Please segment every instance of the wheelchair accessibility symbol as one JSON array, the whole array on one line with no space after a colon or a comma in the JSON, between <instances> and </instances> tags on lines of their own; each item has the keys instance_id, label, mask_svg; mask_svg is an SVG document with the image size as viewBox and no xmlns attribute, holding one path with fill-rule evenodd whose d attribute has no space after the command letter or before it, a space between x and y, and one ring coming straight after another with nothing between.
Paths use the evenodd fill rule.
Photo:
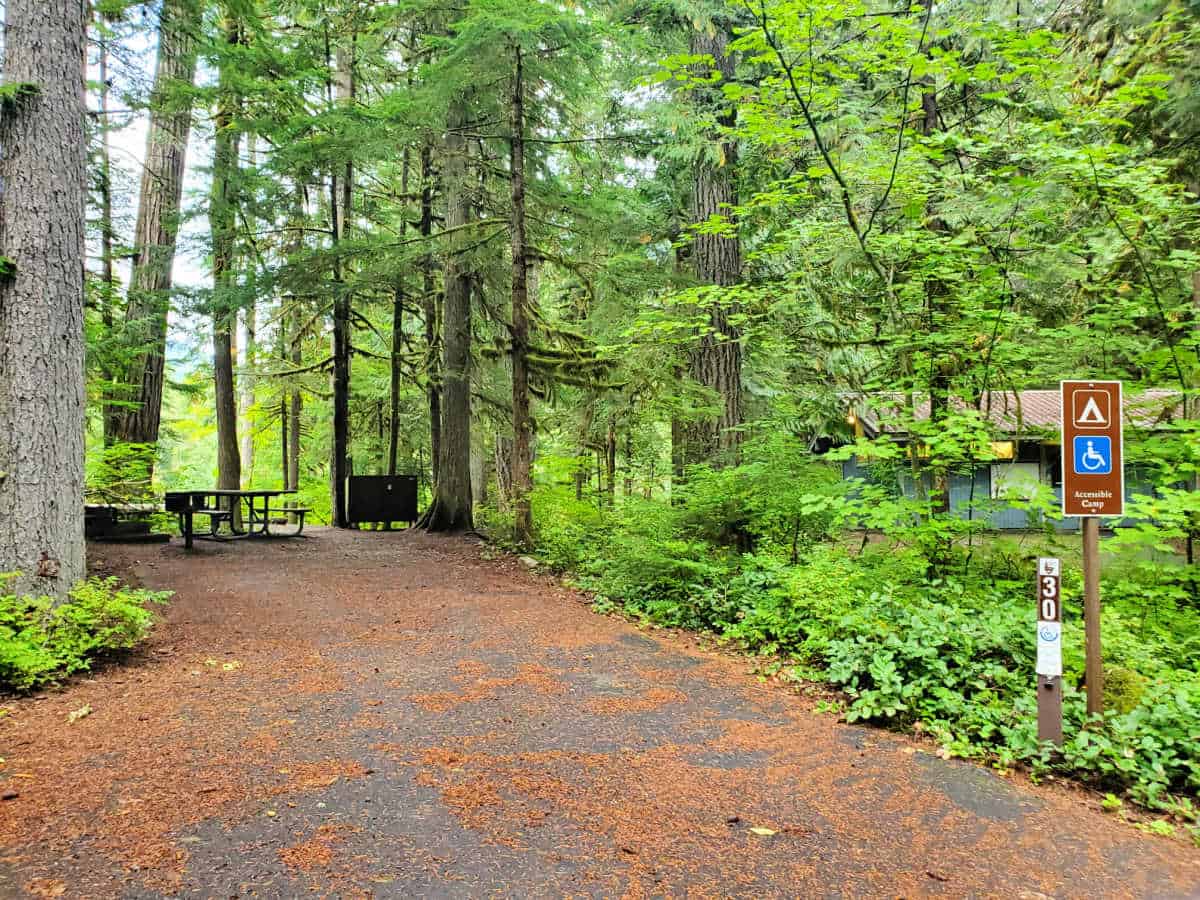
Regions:
<instances>
[{"instance_id":1,"label":"wheelchair accessibility symbol","mask_svg":"<svg viewBox=\"0 0 1200 900\"><path fill-rule=\"evenodd\" d=\"M1111 473L1113 460L1111 438L1107 436L1076 436L1073 443L1074 451L1074 471L1078 474L1085 474L1106 475Z\"/></svg>"}]
</instances>

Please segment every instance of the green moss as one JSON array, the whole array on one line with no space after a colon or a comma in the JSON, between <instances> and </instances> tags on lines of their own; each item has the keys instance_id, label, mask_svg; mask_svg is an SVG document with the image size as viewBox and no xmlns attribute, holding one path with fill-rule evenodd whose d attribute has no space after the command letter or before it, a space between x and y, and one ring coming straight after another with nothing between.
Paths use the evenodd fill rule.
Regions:
<instances>
[{"instance_id":1,"label":"green moss","mask_svg":"<svg viewBox=\"0 0 1200 900\"><path fill-rule=\"evenodd\" d=\"M1105 708L1123 714L1128 713L1138 706L1144 694L1147 681L1145 677L1130 669L1122 667L1113 667L1105 671L1104 688Z\"/></svg>"}]
</instances>

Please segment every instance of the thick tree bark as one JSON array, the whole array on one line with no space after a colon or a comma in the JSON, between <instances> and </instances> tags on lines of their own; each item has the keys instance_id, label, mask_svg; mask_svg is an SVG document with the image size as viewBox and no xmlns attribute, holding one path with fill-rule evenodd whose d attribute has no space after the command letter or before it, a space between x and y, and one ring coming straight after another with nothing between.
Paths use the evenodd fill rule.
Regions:
<instances>
[{"instance_id":1,"label":"thick tree bark","mask_svg":"<svg viewBox=\"0 0 1200 900\"><path fill-rule=\"evenodd\" d=\"M28 92L0 108L0 253L15 269L0 277L0 571L21 571L11 590L64 600L73 584L84 576L83 495L84 377L83 299L85 164L83 57L85 42L85 10L77 0L6 0L2 69L6 85L29 85Z\"/></svg>"},{"instance_id":2,"label":"thick tree bark","mask_svg":"<svg viewBox=\"0 0 1200 900\"><path fill-rule=\"evenodd\" d=\"M723 302L709 303L709 327L690 357L690 375L697 382L718 394L722 408L717 418L698 421L687 426L685 462L730 462L742 438L738 429L742 423L741 382L742 352L739 332L729 319L735 310ZM738 146L728 134L717 132L708 137L720 146L719 160L713 161L708 154L701 154L695 165L691 214L693 222L702 223L717 215L731 219L737 201L735 179ZM697 278L703 283L723 287L736 284L741 276L742 262L740 240L736 234L732 236L699 233L695 237L692 254ZM692 53L711 55L724 83L733 79L735 64L727 49L729 35L723 28L693 30L691 45ZM701 101L718 105L717 122L725 130L736 123L736 108L725 102L718 89Z\"/></svg>"},{"instance_id":3,"label":"thick tree bark","mask_svg":"<svg viewBox=\"0 0 1200 900\"><path fill-rule=\"evenodd\" d=\"M513 450L512 468L514 517L514 537L518 544L528 547L533 542L531 501L532 481L531 427L528 356L530 337L529 297L525 194L524 89L522 50L516 48L514 78L510 112L511 246L512 283L511 293L512 315L511 337Z\"/></svg>"},{"instance_id":4,"label":"thick tree bark","mask_svg":"<svg viewBox=\"0 0 1200 900\"><path fill-rule=\"evenodd\" d=\"M141 350L130 366L119 398L131 405L112 410L111 437L120 442L153 443L158 441L163 393L167 324L187 146L192 116L191 99L181 99L176 89L193 85L196 65L196 36L200 26L201 10L197 0L164 0L160 29L158 57L134 242L135 252L125 313L126 329Z\"/></svg>"},{"instance_id":5,"label":"thick tree bark","mask_svg":"<svg viewBox=\"0 0 1200 900\"><path fill-rule=\"evenodd\" d=\"M430 426L431 468L431 484L435 486L438 480L441 439L441 380L438 302L435 293L434 263L432 254L428 253L422 258L423 282L423 310L428 361L428 385L427 394ZM427 144L422 148L421 161L421 206L420 233L425 240L431 237L433 226L433 185L432 148Z\"/></svg>"},{"instance_id":6,"label":"thick tree bark","mask_svg":"<svg viewBox=\"0 0 1200 900\"><path fill-rule=\"evenodd\" d=\"M347 233L353 194L353 163L347 161L340 179L335 173L330 181L334 252L333 273L334 287L332 353L333 431L331 473L331 498L333 525L339 528L348 528L346 501L347 480L350 474L349 447L350 436L349 403L351 369L351 339L350 334L351 300L344 282L343 266L337 252L338 246ZM351 104L354 96L353 53L339 49L336 78L336 99L339 104Z\"/></svg>"},{"instance_id":7,"label":"thick tree bark","mask_svg":"<svg viewBox=\"0 0 1200 900\"><path fill-rule=\"evenodd\" d=\"M213 171L209 215L212 240L214 297L213 314L214 381L218 452L218 489L235 490L241 488L241 464L237 434L237 399L234 375L233 330L236 323L236 311L231 302L235 279L236 210L235 185L240 137L235 124L237 99L228 83L228 73L221 71L215 126ZM240 26L227 11L223 26L227 44L236 45L240 40ZM233 503L236 525L238 505Z\"/></svg>"},{"instance_id":8,"label":"thick tree bark","mask_svg":"<svg viewBox=\"0 0 1200 900\"><path fill-rule=\"evenodd\" d=\"M450 242L445 263L442 340L443 352L442 422L438 471L433 503L422 518L422 525L430 531L451 532L473 529L472 495L470 482L471 380L471 310L472 274L469 260L461 254L467 242L458 230ZM467 122L466 98L459 97L452 101L448 114L445 141L444 180L447 206L446 229L460 229L474 219L470 179L467 162L467 143L464 133Z\"/></svg>"}]
</instances>

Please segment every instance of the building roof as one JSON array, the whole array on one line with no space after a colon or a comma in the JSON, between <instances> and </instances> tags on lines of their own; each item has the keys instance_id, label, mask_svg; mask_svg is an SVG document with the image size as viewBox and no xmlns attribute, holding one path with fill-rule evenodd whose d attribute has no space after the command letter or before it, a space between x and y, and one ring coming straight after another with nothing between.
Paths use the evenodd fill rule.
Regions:
<instances>
[{"instance_id":1,"label":"building roof","mask_svg":"<svg viewBox=\"0 0 1200 900\"><path fill-rule=\"evenodd\" d=\"M1061 426L1061 390L990 391L983 394L978 407L983 416L1002 433L1013 435L1031 432L1058 431ZM1181 414L1178 390L1150 389L1141 392L1125 394L1123 398L1123 411L1126 424L1143 429L1153 429L1169 422ZM898 393L863 395L854 407L865 406L865 410L856 408L856 413L867 434L873 436L881 433L902 434L907 432L904 394ZM929 396L919 396L915 398L914 416L919 421L929 418ZM973 407L960 398L952 398L952 405L960 411Z\"/></svg>"}]
</instances>

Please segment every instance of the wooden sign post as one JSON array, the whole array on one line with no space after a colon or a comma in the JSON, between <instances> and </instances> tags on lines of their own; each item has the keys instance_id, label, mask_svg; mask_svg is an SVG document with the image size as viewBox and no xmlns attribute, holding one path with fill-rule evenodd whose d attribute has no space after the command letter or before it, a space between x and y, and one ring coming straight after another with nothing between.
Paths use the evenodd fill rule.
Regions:
<instances>
[{"instance_id":1,"label":"wooden sign post","mask_svg":"<svg viewBox=\"0 0 1200 900\"><path fill-rule=\"evenodd\" d=\"M1051 741L1058 746L1062 746L1062 639L1060 589L1061 577L1060 560L1053 558L1040 558L1038 562L1037 591L1037 647L1036 668L1038 687L1038 741Z\"/></svg>"},{"instance_id":2,"label":"wooden sign post","mask_svg":"<svg viewBox=\"0 0 1200 900\"><path fill-rule=\"evenodd\" d=\"M1061 385L1062 417L1062 435L1063 515L1082 517L1086 642L1086 681L1088 714L1103 714L1103 676L1100 621L1100 596L1099 517L1124 515L1124 499L1122 385L1114 381L1062 381Z\"/></svg>"}]
</instances>

